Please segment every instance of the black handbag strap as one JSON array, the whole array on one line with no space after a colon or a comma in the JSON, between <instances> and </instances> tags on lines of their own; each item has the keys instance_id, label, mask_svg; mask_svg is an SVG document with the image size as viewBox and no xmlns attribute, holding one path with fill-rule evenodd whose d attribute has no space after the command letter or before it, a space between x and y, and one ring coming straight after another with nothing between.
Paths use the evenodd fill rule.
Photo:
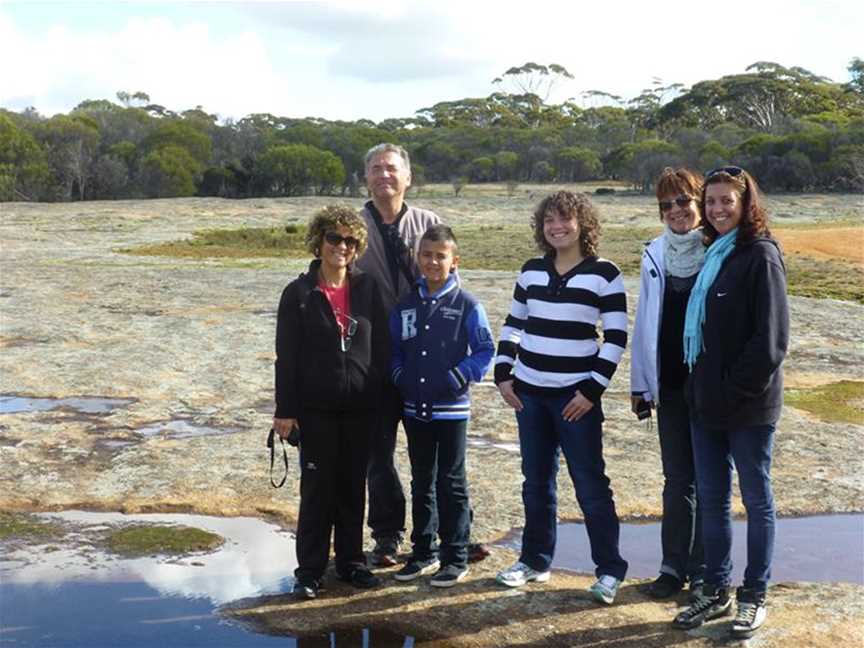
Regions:
<instances>
[{"instance_id":1,"label":"black handbag strap","mask_svg":"<svg viewBox=\"0 0 864 648\"><path fill-rule=\"evenodd\" d=\"M280 482L277 484L274 479L273 475L275 456L275 436L276 438L275 430L271 429L268 439L268 446L270 450L270 479L271 485L275 488L279 488L283 486L287 479L288 473L288 456L284 441L280 436L278 437L282 448L284 467L285 472Z\"/></svg>"}]
</instances>

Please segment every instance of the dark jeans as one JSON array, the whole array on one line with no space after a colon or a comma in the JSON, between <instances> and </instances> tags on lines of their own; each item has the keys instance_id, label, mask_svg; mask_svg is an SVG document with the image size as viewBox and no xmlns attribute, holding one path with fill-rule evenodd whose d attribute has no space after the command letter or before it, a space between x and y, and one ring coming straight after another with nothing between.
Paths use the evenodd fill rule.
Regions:
<instances>
[{"instance_id":1,"label":"dark jeans","mask_svg":"<svg viewBox=\"0 0 864 648\"><path fill-rule=\"evenodd\" d=\"M520 561L536 570L545 571L550 567L554 554L557 535L557 475L559 463L559 449L563 451L579 505L583 513L597 575L611 575L623 580L629 564L619 554L619 523L602 453L602 409L598 403L576 422L565 421L561 413L573 395L545 396L519 391L518 395L524 407L517 415L522 463L525 520Z\"/></svg>"},{"instance_id":2,"label":"dark jeans","mask_svg":"<svg viewBox=\"0 0 864 648\"><path fill-rule=\"evenodd\" d=\"M684 394L684 390L667 388L661 385L657 419L664 479L663 498L663 513L661 529L662 560L660 572L672 575L682 581L696 582L703 579L704 559L701 536L701 513L697 507L696 482L689 409Z\"/></svg>"},{"instance_id":3,"label":"dark jeans","mask_svg":"<svg viewBox=\"0 0 864 648\"><path fill-rule=\"evenodd\" d=\"M691 427L696 464L697 492L702 515L702 531L706 565L705 583L719 587L729 587L731 583L732 562L731 557L732 535L731 512L731 496L733 460L738 476L742 499L747 515L747 564L744 575L744 588L765 593L770 576L775 534L775 511L770 476L770 471L775 425L750 426L731 429L710 429L694 421Z\"/></svg>"},{"instance_id":4,"label":"dark jeans","mask_svg":"<svg viewBox=\"0 0 864 648\"><path fill-rule=\"evenodd\" d=\"M470 532L470 512L465 463L467 420L436 420L424 422L407 416L405 420L412 477L412 532L413 556L421 561L437 556L436 537L440 535L440 557L443 565L453 565L463 568L467 565L467 549Z\"/></svg>"},{"instance_id":5,"label":"dark jeans","mask_svg":"<svg viewBox=\"0 0 864 648\"><path fill-rule=\"evenodd\" d=\"M384 390L377 419L372 434L368 468L369 510L367 523L372 531L371 536L377 540L400 540L405 530L406 501L401 482L394 461L398 425L402 417L402 399L394 386L386 386Z\"/></svg>"},{"instance_id":6,"label":"dark jeans","mask_svg":"<svg viewBox=\"0 0 864 648\"><path fill-rule=\"evenodd\" d=\"M298 580L321 579L326 569L329 557L331 532L333 530L336 568L340 574L350 574L355 568L366 565L362 545L366 471L370 435L374 418L374 412L334 412L317 410L302 412L299 419L302 436L300 448L301 473L300 488L300 505L296 546L298 566L294 573Z\"/></svg>"}]
</instances>

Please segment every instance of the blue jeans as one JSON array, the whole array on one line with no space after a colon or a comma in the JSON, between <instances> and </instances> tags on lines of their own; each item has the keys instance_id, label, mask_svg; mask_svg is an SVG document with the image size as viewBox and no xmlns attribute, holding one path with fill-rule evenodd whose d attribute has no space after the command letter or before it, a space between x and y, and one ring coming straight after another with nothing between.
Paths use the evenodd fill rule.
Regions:
<instances>
[{"instance_id":1,"label":"blue jeans","mask_svg":"<svg viewBox=\"0 0 864 648\"><path fill-rule=\"evenodd\" d=\"M407 416L404 421L406 429L412 476L412 533L413 557L419 560L428 560L437 556L436 539L441 536L440 557L442 565L454 565L463 569L467 564L467 548L470 531L470 511L465 464L467 420L436 420L425 422Z\"/></svg>"},{"instance_id":2,"label":"blue jeans","mask_svg":"<svg viewBox=\"0 0 864 648\"><path fill-rule=\"evenodd\" d=\"M598 403L576 422L564 421L562 411L572 395L548 396L519 391L518 395L524 407L517 415L524 482L522 490L525 518L520 561L538 571L546 571L550 567L554 554L557 535L557 475L559 463L559 451L563 451L579 505L583 513L597 575L611 575L623 580L629 564L619 554L619 523L602 453L602 409Z\"/></svg>"},{"instance_id":3,"label":"blue jeans","mask_svg":"<svg viewBox=\"0 0 864 648\"><path fill-rule=\"evenodd\" d=\"M770 471L775 425L762 425L728 429L710 429L695 421L691 424L696 469L698 505L702 512L702 527L705 558L705 583L717 587L728 588L731 584L732 560L731 488L733 462L738 475L742 499L747 515L747 564L744 575L744 588L765 593L770 576L775 534L775 510L770 479Z\"/></svg>"},{"instance_id":4,"label":"blue jeans","mask_svg":"<svg viewBox=\"0 0 864 648\"><path fill-rule=\"evenodd\" d=\"M662 561L660 572L672 575L682 581L697 582L703 580L704 562L701 534L701 513L697 507L696 482L689 410L682 388L665 388L661 383L657 420L664 480L662 497L663 509L661 529Z\"/></svg>"}]
</instances>

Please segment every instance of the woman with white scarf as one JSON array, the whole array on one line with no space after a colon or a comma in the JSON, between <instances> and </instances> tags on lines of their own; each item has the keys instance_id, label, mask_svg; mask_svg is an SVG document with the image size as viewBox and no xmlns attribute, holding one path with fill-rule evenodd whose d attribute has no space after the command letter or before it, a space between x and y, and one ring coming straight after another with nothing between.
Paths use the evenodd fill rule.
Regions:
<instances>
[{"instance_id":1,"label":"woman with white scarf","mask_svg":"<svg viewBox=\"0 0 864 648\"><path fill-rule=\"evenodd\" d=\"M700 222L700 209L703 180L701 175L684 168L673 169L666 167L658 181L656 192L661 220L665 226L663 233L646 245L642 258L639 297L632 340L631 389L632 410L641 419L650 417L652 409L657 408L658 429L664 478L661 537L662 557L659 577L646 586L645 592L653 598L664 599L677 594L688 581L691 598L697 596L701 587L704 564L696 497L696 482L690 424L691 416L685 397L684 388L688 373L683 351L683 330L688 299L704 260L705 250Z\"/></svg>"}]
</instances>

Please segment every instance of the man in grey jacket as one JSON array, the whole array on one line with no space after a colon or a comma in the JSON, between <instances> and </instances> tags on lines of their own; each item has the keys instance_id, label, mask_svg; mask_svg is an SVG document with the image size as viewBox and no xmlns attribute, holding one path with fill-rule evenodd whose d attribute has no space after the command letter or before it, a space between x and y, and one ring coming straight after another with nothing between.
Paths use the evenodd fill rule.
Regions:
<instances>
[{"instance_id":1,"label":"man in grey jacket","mask_svg":"<svg viewBox=\"0 0 864 648\"><path fill-rule=\"evenodd\" d=\"M416 262L420 239L427 228L441 221L434 212L407 206L403 198L411 183L410 159L406 150L394 144L382 143L369 150L365 158L366 181L372 198L361 212L368 226L368 248L356 264L359 269L376 277L387 311L391 311L397 302L408 293L419 273ZM397 429L402 410L401 400L394 386L389 385L383 394L378 425L372 441L368 477L369 502L368 521L376 545L372 555L372 564L378 566L395 566L399 546L405 529L406 501L402 485L394 464L394 457Z\"/></svg>"}]
</instances>

